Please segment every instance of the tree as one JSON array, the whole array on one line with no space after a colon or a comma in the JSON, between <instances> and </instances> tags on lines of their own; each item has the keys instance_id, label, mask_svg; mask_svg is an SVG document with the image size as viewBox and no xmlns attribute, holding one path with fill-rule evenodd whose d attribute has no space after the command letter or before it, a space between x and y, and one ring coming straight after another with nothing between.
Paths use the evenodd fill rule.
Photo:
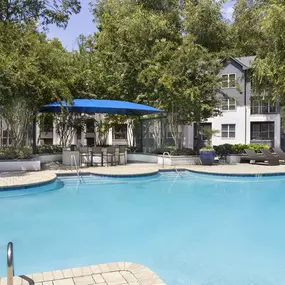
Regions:
<instances>
[{"instance_id":1,"label":"tree","mask_svg":"<svg viewBox=\"0 0 285 285\"><path fill-rule=\"evenodd\" d=\"M71 14L76 14L80 12L81 7L80 0L0 0L0 22L5 23L5 22L16 23L29 23L40 22L40 24L45 26L49 24L55 24L60 27L66 27Z\"/></svg>"},{"instance_id":2,"label":"tree","mask_svg":"<svg viewBox=\"0 0 285 285\"><path fill-rule=\"evenodd\" d=\"M173 52L167 62L152 62L147 70L145 70L141 77L146 86L151 86L153 97L156 101L156 105L160 106L168 115L168 121L173 138L175 143L175 147L178 148L178 129L179 125L185 125L203 121L220 113L215 109L219 101L217 95L219 91L219 83L216 74L220 66L219 61L205 49L200 46L195 44L193 40L190 36L185 36L183 40L182 44ZM160 70L160 72L152 72L155 70Z\"/></svg>"},{"instance_id":3,"label":"tree","mask_svg":"<svg viewBox=\"0 0 285 285\"><path fill-rule=\"evenodd\" d=\"M5 119L12 129L14 129L12 139L15 145L24 145L24 137L23 133L27 132L26 125L31 122L31 118L35 117L40 107L45 104L55 101L68 100L72 99L71 88L76 70L73 64L73 56L65 51L58 40L54 40L50 41L46 39L44 34L38 33L33 26L25 26L8 23L4 24L0 22L0 48L1 52L0 57L0 104L2 107L1 117ZM17 112L19 103L21 101L22 113L26 115L22 118L22 122L27 119L30 119L20 129L14 122L8 112L13 114ZM5 113L6 109L10 111Z\"/></svg>"},{"instance_id":4,"label":"tree","mask_svg":"<svg viewBox=\"0 0 285 285\"><path fill-rule=\"evenodd\" d=\"M255 89L258 94L262 94L272 100L279 100L283 105L285 101L284 93L285 95L285 39L285 32L284 28L285 22L285 5L283 1L269 0L259 6L255 13L259 20L261 32L266 35L266 39L261 47L257 49L257 57L255 61L253 80ZM261 14L264 17L260 17Z\"/></svg>"},{"instance_id":5,"label":"tree","mask_svg":"<svg viewBox=\"0 0 285 285\"><path fill-rule=\"evenodd\" d=\"M150 60L157 47L161 41L177 42L181 40L176 21L171 22L167 16L169 13L163 13L144 8L142 4L135 4L130 1L106 0L98 3L94 8L95 19L98 24L99 32L95 34L94 42L93 75L98 74L97 79L98 83L94 92L96 94L100 93L103 98L119 99L147 103L149 99L141 97L144 87L138 79L140 73L144 68L148 60Z\"/></svg>"},{"instance_id":6,"label":"tree","mask_svg":"<svg viewBox=\"0 0 285 285\"><path fill-rule=\"evenodd\" d=\"M268 36L262 31L260 24L260 20L262 16L259 12L260 7L262 6L262 2L253 0L238 0L235 5L233 14L234 18L234 22L231 28L231 33L232 35L231 39L233 46L234 54L237 56L249 56L256 55L259 49L264 47L266 37Z\"/></svg>"},{"instance_id":7,"label":"tree","mask_svg":"<svg viewBox=\"0 0 285 285\"><path fill-rule=\"evenodd\" d=\"M205 38L199 36L199 31L193 36L194 30L189 29L195 23L202 22L202 4L197 8L200 13L196 20L190 23L190 17L189 2L185 2L185 7L189 13L181 18L181 10L176 1L149 1L145 0L133 1L106 0L97 2L94 8L95 20L98 24L99 32L95 34L92 52L95 61L93 75L97 72L101 78L94 94L98 94L98 86L100 86L101 96L105 98L118 99L150 104L163 109L169 114L168 118L171 132L175 142L175 146L178 147L178 125L188 124L206 119L215 114L214 107L217 103L216 93L219 85L216 75L219 64L215 52L221 50L216 46L210 46L208 42L198 42ZM220 26L225 25L216 9L215 14L212 18L212 24L218 19L216 32L211 34L215 35L221 31ZM186 35L181 27L188 27Z\"/></svg>"},{"instance_id":8,"label":"tree","mask_svg":"<svg viewBox=\"0 0 285 285\"><path fill-rule=\"evenodd\" d=\"M193 0L184 0L184 3L182 11L184 33L193 35L196 43L202 46L211 52L224 52L230 47L229 36L229 26L223 18L221 11L223 1L201 0L197 1Z\"/></svg>"}]
</instances>

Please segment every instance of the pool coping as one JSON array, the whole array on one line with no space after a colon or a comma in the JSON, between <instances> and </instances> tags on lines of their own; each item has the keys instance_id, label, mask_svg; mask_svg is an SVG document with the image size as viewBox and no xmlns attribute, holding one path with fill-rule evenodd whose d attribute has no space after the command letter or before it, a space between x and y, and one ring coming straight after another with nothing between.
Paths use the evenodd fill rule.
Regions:
<instances>
[{"instance_id":1,"label":"pool coping","mask_svg":"<svg viewBox=\"0 0 285 285\"><path fill-rule=\"evenodd\" d=\"M264 177L281 176L285 176L285 171L280 172L270 172L266 173L262 171L258 173L248 173L226 172L219 172L211 171L204 169L195 170L191 166L187 167L183 166L174 168L174 167L169 166L166 168L159 168L152 170L147 170L138 172L130 173L133 171L129 171L128 173L101 173L96 170L98 169L90 169L81 171L80 174L84 176L91 175L105 177L123 178L140 177L146 177L158 174L162 172L185 171L196 174L210 175L215 176L226 177ZM51 170L47 170L49 175L45 176L40 176L40 172L34 172L31 174L38 176L38 181L32 182L27 182L21 181L21 183L15 183L14 181L10 184L0 186L0 191L11 190L29 189L30 188L46 185L55 182L58 177L73 176L77 175L76 171L72 170L57 170L53 171ZM112 169L110 167L110 172Z\"/></svg>"},{"instance_id":2,"label":"pool coping","mask_svg":"<svg viewBox=\"0 0 285 285\"><path fill-rule=\"evenodd\" d=\"M91 285L95 284L106 285L115 285L119 284L124 285L166 285L166 283L161 279L152 270L145 266L140 264L129 262L115 262L113 263L101 264L69 269L56 270L48 272L43 272L39 273L22 275L13 277L13 281L14 285L27 285L31 284L38 285L81 285L85 284ZM0 285L7 285L7 277L4 278L0 278Z\"/></svg>"}]
</instances>

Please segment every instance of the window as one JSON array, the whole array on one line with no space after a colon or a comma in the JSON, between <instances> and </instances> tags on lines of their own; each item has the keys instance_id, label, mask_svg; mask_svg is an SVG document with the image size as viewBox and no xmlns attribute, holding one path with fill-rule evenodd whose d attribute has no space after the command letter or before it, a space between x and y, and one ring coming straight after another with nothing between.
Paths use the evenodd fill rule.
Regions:
<instances>
[{"instance_id":1,"label":"window","mask_svg":"<svg viewBox=\"0 0 285 285\"><path fill-rule=\"evenodd\" d=\"M260 99L253 98L251 101L251 114L266 114L275 113L277 112L276 103L268 101L269 100L258 100Z\"/></svg>"},{"instance_id":2,"label":"window","mask_svg":"<svg viewBox=\"0 0 285 285\"><path fill-rule=\"evenodd\" d=\"M223 99L222 102L221 106L221 110L225 111L232 110L236 110L236 100L232 98L228 98L230 99Z\"/></svg>"},{"instance_id":3,"label":"window","mask_svg":"<svg viewBox=\"0 0 285 285\"><path fill-rule=\"evenodd\" d=\"M235 138L235 124L222 124L222 138Z\"/></svg>"},{"instance_id":4,"label":"window","mask_svg":"<svg viewBox=\"0 0 285 285\"><path fill-rule=\"evenodd\" d=\"M259 123L251 123L251 140L273 140L274 138L274 122L263 122Z\"/></svg>"},{"instance_id":5,"label":"window","mask_svg":"<svg viewBox=\"0 0 285 285\"><path fill-rule=\"evenodd\" d=\"M226 74L222 75L222 87L225 88L235 88L236 86L236 75L234 74Z\"/></svg>"},{"instance_id":6,"label":"window","mask_svg":"<svg viewBox=\"0 0 285 285\"><path fill-rule=\"evenodd\" d=\"M93 119L88 119L86 122L86 132L89 133L94 133L95 131L95 120Z\"/></svg>"},{"instance_id":7,"label":"window","mask_svg":"<svg viewBox=\"0 0 285 285\"><path fill-rule=\"evenodd\" d=\"M43 139L45 145L53 145L53 139L52 138L50 139Z\"/></svg>"},{"instance_id":8,"label":"window","mask_svg":"<svg viewBox=\"0 0 285 285\"><path fill-rule=\"evenodd\" d=\"M115 126L113 130L113 138L116 139L127 139L127 125L125 124L119 124Z\"/></svg>"},{"instance_id":9,"label":"window","mask_svg":"<svg viewBox=\"0 0 285 285\"><path fill-rule=\"evenodd\" d=\"M86 138L86 142L88 147L93 147L95 145L94 142L94 138Z\"/></svg>"},{"instance_id":10,"label":"window","mask_svg":"<svg viewBox=\"0 0 285 285\"><path fill-rule=\"evenodd\" d=\"M9 138L9 130L7 129L5 130L3 130L2 135L2 145L5 146L9 146L11 143L11 138Z\"/></svg>"}]
</instances>

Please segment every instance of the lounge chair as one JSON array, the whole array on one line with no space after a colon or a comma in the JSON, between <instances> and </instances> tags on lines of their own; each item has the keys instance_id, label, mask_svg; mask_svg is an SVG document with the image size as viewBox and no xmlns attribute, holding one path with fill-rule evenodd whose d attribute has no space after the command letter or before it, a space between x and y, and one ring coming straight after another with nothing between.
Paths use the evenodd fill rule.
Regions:
<instances>
[{"instance_id":1,"label":"lounge chair","mask_svg":"<svg viewBox=\"0 0 285 285\"><path fill-rule=\"evenodd\" d=\"M279 158L279 160L281 160L285 161L285 154L281 148L273 148L274 152L276 153Z\"/></svg>"},{"instance_id":2,"label":"lounge chair","mask_svg":"<svg viewBox=\"0 0 285 285\"><path fill-rule=\"evenodd\" d=\"M246 149L245 148L246 156L242 156L242 160L247 162L253 160L257 162L264 162L266 159L264 155L262 154L256 153L254 150Z\"/></svg>"},{"instance_id":3,"label":"lounge chair","mask_svg":"<svg viewBox=\"0 0 285 285\"><path fill-rule=\"evenodd\" d=\"M264 155L265 156L267 161L268 161L269 165L280 165L279 159L280 158L275 155L271 153L269 149L261 149L261 151Z\"/></svg>"},{"instance_id":4,"label":"lounge chair","mask_svg":"<svg viewBox=\"0 0 285 285\"><path fill-rule=\"evenodd\" d=\"M250 161L261 162L265 162L267 161L269 165L279 165L279 159L271 153L270 152L268 149L262 150L262 154L257 153L253 150L247 149L245 151L247 155L242 157L242 159L245 163L245 161L250 162Z\"/></svg>"},{"instance_id":5,"label":"lounge chair","mask_svg":"<svg viewBox=\"0 0 285 285\"><path fill-rule=\"evenodd\" d=\"M267 149L262 149L262 154L259 154L254 151L255 150L246 149L245 151L247 154L246 158L250 161L252 160L256 162L263 162L268 161L268 164L271 165L279 165L279 159L275 156Z\"/></svg>"}]
</instances>

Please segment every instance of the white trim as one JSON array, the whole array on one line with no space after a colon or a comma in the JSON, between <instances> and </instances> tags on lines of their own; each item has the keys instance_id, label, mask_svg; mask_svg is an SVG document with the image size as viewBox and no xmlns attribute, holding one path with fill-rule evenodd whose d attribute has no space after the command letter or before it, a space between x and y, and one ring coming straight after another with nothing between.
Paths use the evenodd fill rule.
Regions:
<instances>
[{"instance_id":1,"label":"white trim","mask_svg":"<svg viewBox=\"0 0 285 285\"><path fill-rule=\"evenodd\" d=\"M223 98L222 101L225 100L227 100L228 105L227 103L228 110L227 108L227 110L223 110L222 108L223 104L222 102L221 105L219 109L221 110L219 111L226 112L233 112L237 111L237 102L235 98L230 97L228 98ZM230 103L229 101L230 99L234 100L235 105L235 109L229 109Z\"/></svg>"},{"instance_id":2,"label":"white trim","mask_svg":"<svg viewBox=\"0 0 285 285\"><path fill-rule=\"evenodd\" d=\"M221 126L221 138L224 139L235 139L236 137L236 124L230 123L222 123ZM228 135L227 137L223 137L223 125L228 126L227 129L227 135ZM234 125L234 137L230 137L229 134L232 133L233 133L233 132L230 132L230 125Z\"/></svg>"},{"instance_id":3,"label":"white trim","mask_svg":"<svg viewBox=\"0 0 285 285\"><path fill-rule=\"evenodd\" d=\"M236 89L237 74L235 73L224 73L220 75L222 76L221 77L222 80L224 78L222 77L226 75L228 78L228 87L225 87L221 86L221 89ZM229 77L230 79L230 75L235 75L235 85L236 86L232 87L229 86L230 82ZM222 81L221 79L222 86L223 84L223 80Z\"/></svg>"}]
</instances>

